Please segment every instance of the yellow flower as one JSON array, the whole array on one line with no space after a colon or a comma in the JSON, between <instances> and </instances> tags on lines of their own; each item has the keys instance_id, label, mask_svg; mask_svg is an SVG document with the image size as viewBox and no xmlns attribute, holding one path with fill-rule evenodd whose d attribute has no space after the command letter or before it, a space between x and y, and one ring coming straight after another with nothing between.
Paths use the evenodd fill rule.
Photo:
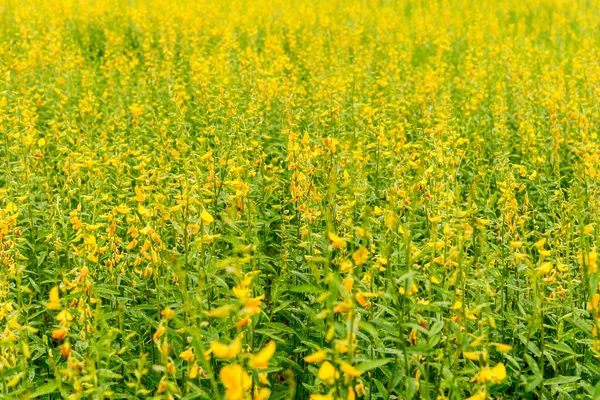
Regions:
<instances>
[{"instance_id":1,"label":"yellow flower","mask_svg":"<svg viewBox=\"0 0 600 400\"><path fill-rule=\"evenodd\" d=\"M498 352L504 353L510 351L512 348L512 346L506 344L496 343L492 343L496 348Z\"/></svg>"},{"instance_id":2,"label":"yellow flower","mask_svg":"<svg viewBox=\"0 0 600 400\"><path fill-rule=\"evenodd\" d=\"M9 388L15 387L19 382L24 374L25 373L21 372L12 377L6 384L6 387Z\"/></svg>"},{"instance_id":3,"label":"yellow flower","mask_svg":"<svg viewBox=\"0 0 600 400\"><path fill-rule=\"evenodd\" d=\"M368 258L369 252L365 247L361 246L360 248L353 253L352 257L356 265L361 265L366 262Z\"/></svg>"},{"instance_id":4,"label":"yellow flower","mask_svg":"<svg viewBox=\"0 0 600 400\"><path fill-rule=\"evenodd\" d=\"M250 319L248 318L243 318L234 325L236 327L243 327L247 325L250 321Z\"/></svg>"},{"instance_id":5,"label":"yellow flower","mask_svg":"<svg viewBox=\"0 0 600 400\"><path fill-rule=\"evenodd\" d=\"M164 376L160 381L158 386L157 389L157 393L162 393L166 390L167 386L167 382Z\"/></svg>"},{"instance_id":6,"label":"yellow flower","mask_svg":"<svg viewBox=\"0 0 600 400\"><path fill-rule=\"evenodd\" d=\"M341 362L340 366L342 371L346 377L353 378L360 376L362 373L354 367L348 363L344 362Z\"/></svg>"},{"instance_id":7,"label":"yellow flower","mask_svg":"<svg viewBox=\"0 0 600 400\"><path fill-rule=\"evenodd\" d=\"M252 356L248 364L249 367L255 369L264 369L268 367L268 363L274 354L276 347L275 341L271 341L266 344L264 348L257 353L256 355Z\"/></svg>"},{"instance_id":8,"label":"yellow flower","mask_svg":"<svg viewBox=\"0 0 600 400\"><path fill-rule=\"evenodd\" d=\"M245 400L247 391L251 388L252 383L252 379L239 364L224 366L220 371L220 379L226 390L225 396L227 400Z\"/></svg>"},{"instance_id":9,"label":"yellow flower","mask_svg":"<svg viewBox=\"0 0 600 400\"><path fill-rule=\"evenodd\" d=\"M193 364L190 369L188 375L189 378L191 379L195 379L198 375L199 368L197 364Z\"/></svg>"},{"instance_id":10,"label":"yellow flower","mask_svg":"<svg viewBox=\"0 0 600 400\"><path fill-rule=\"evenodd\" d=\"M264 400L268 399L271 393L270 389L266 388L260 388L254 392L253 400Z\"/></svg>"},{"instance_id":11,"label":"yellow flower","mask_svg":"<svg viewBox=\"0 0 600 400\"><path fill-rule=\"evenodd\" d=\"M138 117L143 115L143 106L139 105L130 105L129 108L131 113L134 117Z\"/></svg>"},{"instance_id":12,"label":"yellow flower","mask_svg":"<svg viewBox=\"0 0 600 400\"><path fill-rule=\"evenodd\" d=\"M145 201L146 197L143 192L143 190L141 187L137 186L135 188L134 186L134 191L136 194L135 199L137 202L141 202Z\"/></svg>"},{"instance_id":13,"label":"yellow flower","mask_svg":"<svg viewBox=\"0 0 600 400\"><path fill-rule=\"evenodd\" d=\"M361 397L364 397L366 394L366 390L362 381L359 381L354 387L354 389L357 395Z\"/></svg>"},{"instance_id":14,"label":"yellow flower","mask_svg":"<svg viewBox=\"0 0 600 400\"><path fill-rule=\"evenodd\" d=\"M230 305L227 305L220 307L213 310L207 311L204 312L206 316L216 318L225 318L229 316L230 315L231 307Z\"/></svg>"},{"instance_id":15,"label":"yellow flower","mask_svg":"<svg viewBox=\"0 0 600 400\"><path fill-rule=\"evenodd\" d=\"M481 353L482 352L463 352L464 357L470 360L477 361L479 360Z\"/></svg>"},{"instance_id":16,"label":"yellow flower","mask_svg":"<svg viewBox=\"0 0 600 400\"><path fill-rule=\"evenodd\" d=\"M174 314L174 310L169 307L166 307L161 313L161 315L165 318L169 320L173 318Z\"/></svg>"},{"instance_id":17,"label":"yellow flower","mask_svg":"<svg viewBox=\"0 0 600 400\"><path fill-rule=\"evenodd\" d=\"M352 277L349 276L345 278L342 283L343 286L347 292L351 292L353 287L354 281Z\"/></svg>"},{"instance_id":18,"label":"yellow flower","mask_svg":"<svg viewBox=\"0 0 600 400\"><path fill-rule=\"evenodd\" d=\"M186 361L191 362L194 358L194 353L192 349L187 349L179 354L179 357Z\"/></svg>"},{"instance_id":19,"label":"yellow flower","mask_svg":"<svg viewBox=\"0 0 600 400\"><path fill-rule=\"evenodd\" d=\"M371 302L366 299L372 297L377 297L377 294L368 292L357 292L355 296L356 301L363 307L366 309L369 309L371 305Z\"/></svg>"},{"instance_id":20,"label":"yellow flower","mask_svg":"<svg viewBox=\"0 0 600 400\"><path fill-rule=\"evenodd\" d=\"M232 291L235 297L241 300L247 299L250 295L250 292L248 288L241 285L240 285L233 287Z\"/></svg>"},{"instance_id":21,"label":"yellow flower","mask_svg":"<svg viewBox=\"0 0 600 400\"><path fill-rule=\"evenodd\" d=\"M61 351L60 352L63 357L67 359L71 352L71 346L69 342L65 342L61 347Z\"/></svg>"},{"instance_id":22,"label":"yellow flower","mask_svg":"<svg viewBox=\"0 0 600 400\"><path fill-rule=\"evenodd\" d=\"M348 346L348 344L346 340L343 341L337 340L335 344L335 348L338 353L343 354L347 353L349 349Z\"/></svg>"},{"instance_id":23,"label":"yellow flower","mask_svg":"<svg viewBox=\"0 0 600 400\"><path fill-rule=\"evenodd\" d=\"M354 400L356 399L356 395L354 390L352 386L350 386L347 388L348 392L346 400Z\"/></svg>"},{"instance_id":24,"label":"yellow flower","mask_svg":"<svg viewBox=\"0 0 600 400\"><path fill-rule=\"evenodd\" d=\"M415 283L412 283L410 287L408 292L408 296L418 293L418 288ZM404 295L405 293L406 295L406 291L405 287L401 286L398 290L400 294Z\"/></svg>"},{"instance_id":25,"label":"yellow flower","mask_svg":"<svg viewBox=\"0 0 600 400\"><path fill-rule=\"evenodd\" d=\"M304 361L308 363L317 363L321 361L326 357L326 353L323 349L305 357Z\"/></svg>"},{"instance_id":26,"label":"yellow flower","mask_svg":"<svg viewBox=\"0 0 600 400\"><path fill-rule=\"evenodd\" d=\"M590 251L587 256L588 270L588 274L592 274L597 271L597 267L598 253L595 251Z\"/></svg>"},{"instance_id":27,"label":"yellow flower","mask_svg":"<svg viewBox=\"0 0 600 400\"><path fill-rule=\"evenodd\" d=\"M551 271L553 266L551 262L543 262L538 269L538 272L541 274L539 275L544 275L550 273Z\"/></svg>"},{"instance_id":28,"label":"yellow flower","mask_svg":"<svg viewBox=\"0 0 600 400\"><path fill-rule=\"evenodd\" d=\"M346 299L342 302L341 302L334 307L333 311L337 313L347 312L353 309L355 305L354 304L350 299Z\"/></svg>"},{"instance_id":29,"label":"yellow flower","mask_svg":"<svg viewBox=\"0 0 600 400\"><path fill-rule=\"evenodd\" d=\"M465 400L484 400L486 399L486 395L485 392L479 392L472 396L471 396Z\"/></svg>"},{"instance_id":30,"label":"yellow flower","mask_svg":"<svg viewBox=\"0 0 600 400\"><path fill-rule=\"evenodd\" d=\"M321 394L311 394L310 396L310 400L332 400L335 398L330 394L323 395Z\"/></svg>"},{"instance_id":31,"label":"yellow flower","mask_svg":"<svg viewBox=\"0 0 600 400\"><path fill-rule=\"evenodd\" d=\"M588 302L588 310L591 311L596 309L600 303L600 293L595 293L590 302Z\"/></svg>"},{"instance_id":32,"label":"yellow flower","mask_svg":"<svg viewBox=\"0 0 600 400\"><path fill-rule=\"evenodd\" d=\"M463 307L461 306L463 305L461 301L459 300L457 300L451 308L453 310L457 310Z\"/></svg>"},{"instance_id":33,"label":"yellow flower","mask_svg":"<svg viewBox=\"0 0 600 400\"><path fill-rule=\"evenodd\" d=\"M263 295L257 297L249 299L245 304L243 309L241 310L241 314L245 316L249 315L252 316L257 314L260 313L261 309L262 300L265 296Z\"/></svg>"},{"instance_id":34,"label":"yellow flower","mask_svg":"<svg viewBox=\"0 0 600 400\"><path fill-rule=\"evenodd\" d=\"M268 377L268 373L266 372L262 373L258 373L259 381L262 385L268 385L269 383L267 377Z\"/></svg>"},{"instance_id":35,"label":"yellow flower","mask_svg":"<svg viewBox=\"0 0 600 400\"><path fill-rule=\"evenodd\" d=\"M482 383L488 381L496 384L502 382L506 377L506 371L505 367L503 363L500 363L495 366L496 367L490 368L486 366L470 381L473 382Z\"/></svg>"},{"instance_id":36,"label":"yellow flower","mask_svg":"<svg viewBox=\"0 0 600 400\"><path fill-rule=\"evenodd\" d=\"M550 250L539 249L538 251L540 255L541 256L546 257L551 255L552 251Z\"/></svg>"},{"instance_id":37,"label":"yellow flower","mask_svg":"<svg viewBox=\"0 0 600 400\"><path fill-rule=\"evenodd\" d=\"M7 212L15 212L19 209L18 208L14 202L9 202L6 206L6 208L5 208Z\"/></svg>"},{"instance_id":38,"label":"yellow flower","mask_svg":"<svg viewBox=\"0 0 600 400\"><path fill-rule=\"evenodd\" d=\"M61 327L61 328L53 330L52 333L52 338L54 339L61 340L65 338L68 332L68 329L64 327Z\"/></svg>"},{"instance_id":39,"label":"yellow flower","mask_svg":"<svg viewBox=\"0 0 600 400\"><path fill-rule=\"evenodd\" d=\"M63 310L55 317L61 326L66 326L68 327L73 319L73 317L71 313L67 310Z\"/></svg>"},{"instance_id":40,"label":"yellow flower","mask_svg":"<svg viewBox=\"0 0 600 400\"><path fill-rule=\"evenodd\" d=\"M166 330L163 325L159 325L159 326L153 336L153 340L155 341L159 339L164 334Z\"/></svg>"},{"instance_id":41,"label":"yellow flower","mask_svg":"<svg viewBox=\"0 0 600 400\"><path fill-rule=\"evenodd\" d=\"M60 301L58 288L59 287L55 286L51 289L49 296L50 300L47 304L46 302L46 307L50 310L55 310L59 308L60 308Z\"/></svg>"},{"instance_id":42,"label":"yellow flower","mask_svg":"<svg viewBox=\"0 0 600 400\"><path fill-rule=\"evenodd\" d=\"M169 374L174 375L176 374L176 369L174 364L172 360L169 360L168 364L167 365L167 371ZM166 342L164 345L166 346Z\"/></svg>"},{"instance_id":43,"label":"yellow flower","mask_svg":"<svg viewBox=\"0 0 600 400\"><path fill-rule=\"evenodd\" d=\"M318 378L324 382L329 385L333 385L335 381L336 376L338 376L338 374L334 367L329 361L325 361L321 366L318 372Z\"/></svg>"},{"instance_id":44,"label":"yellow flower","mask_svg":"<svg viewBox=\"0 0 600 400\"><path fill-rule=\"evenodd\" d=\"M141 215L143 215L147 214L149 210L144 206L140 204L137 209L138 213Z\"/></svg>"},{"instance_id":45,"label":"yellow flower","mask_svg":"<svg viewBox=\"0 0 600 400\"><path fill-rule=\"evenodd\" d=\"M207 225L211 224L214 220L213 216L205 210L204 209L201 213L200 217L202 221L203 225Z\"/></svg>"},{"instance_id":46,"label":"yellow flower","mask_svg":"<svg viewBox=\"0 0 600 400\"><path fill-rule=\"evenodd\" d=\"M499 363L493 368L492 369L492 376L493 380L495 383L499 383L505 379L507 375L505 367L503 363Z\"/></svg>"},{"instance_id":47,"label":"yellow flower","mask_svg":"<svg viewBox=\"0 0 600 400\"><path fill-rule=\"evenodd\" d=\"M210 346L210 350L219 358L224 359L230 359L236 357L240 353L241 349L241 342L238 336L228 345L215 341L211 342Z\"/></svg>"},{"instance_id":48,"label":"yellow flower","mask_svg":"<svg viewBox=\"0 0 600 400\"><path fill-rule=\"evenodd\" d=\"M329 231L328 236L331 241L332 246L337 249L345 248L346 244L346 240L340 237L334 233Z\"/></svg>"}]
</instances>

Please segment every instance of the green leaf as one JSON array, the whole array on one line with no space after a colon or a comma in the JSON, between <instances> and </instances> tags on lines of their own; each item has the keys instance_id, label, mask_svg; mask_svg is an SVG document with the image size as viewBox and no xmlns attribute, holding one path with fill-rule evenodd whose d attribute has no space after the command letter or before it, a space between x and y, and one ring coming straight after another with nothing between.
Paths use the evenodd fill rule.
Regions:
<instances>
[{"instance_id":1,"label":"green leaf","mask_svg":"<svg viewBox=\"0 0 600 400\"><path fill-rule=\"evenodd\" d=\"M386 359L382 359L374 360L358 364L356 367L359 371L364 372L381 367L394 360L390 358Z\"/></svg>"},{"instance_id":2,"label":"green leaf","mask_svg":"<svg viewBox=\"0 0 600 400\"><path fill-rule=\"evenodd\" d=\"M595 387L594 390L592 397L594 399L600 399L600 382L598 382Z\"/></svg>"},{"instance_id":3,"label":"green leaf","mask_svg":"<svg viewBox=\"0 0 600 400\"><path fill-rule=\"evenodd\" d=\"M292 287L286 290L290 291L288 292L297 293L307 293L316 294L321 293L321 289L313 285L300 285L298 286Z\"/></svg>"},{"instance_id":4,"label":"green leaf","mask_svg":"<svg viewBox=\"0 0 600 400\"><path fill-rule=\"evenodd\" d=\"M545 343L545 347L562 352L573 355L577 355L577 353L573 351L570 347L563 343L554 344L550 343Z\"/></svg>"},{"instance_id":5,"label":"green leaf","mask_svg":"<svg viewBox=\"0 0 600 400\"><path fill-rule=\"evenodd\" d=\"M524 357L527 362L533 373L533 376L528 377L527 383L525 387L526 392L530 392L534 390L542 381L542 377L541 372L537 363L530 355L526 354Z\"/></svg>"},{"instance_id":6,"label":"green leaf","mask_svg":"<svg viewBox=\"0 0 600 400\"><path fill-rule=\"evenodd\" d=\"M560 376L553 378L549 379L544 382L544 385L558 385L570 383L575 382L581 379L581 377L577 376Z\"/></svg>"},{"instance_id":7,"label":"green leaf","mask_svg":"<svg viewBox=\"0 0 600 400\"><path fill-rule=\"evenodd\" d=\"M30 395L30 398L34 398L42 396L53 393L57 391L58 387L57 383L53 382L40 387L34 392Z\"/></svg>"},{"instance_id":8,"label":"green leaf","mask_svg":"<svg viewBox=\"0 0 600 400\"><path fill-rule=\"evenodd\" d=\"M379 380L375 379L374 381L376 386L377 386L379 393L384 397L382 398L386 398L388 397L388 393L385 387Z\"/></svg>"}]
</instances>

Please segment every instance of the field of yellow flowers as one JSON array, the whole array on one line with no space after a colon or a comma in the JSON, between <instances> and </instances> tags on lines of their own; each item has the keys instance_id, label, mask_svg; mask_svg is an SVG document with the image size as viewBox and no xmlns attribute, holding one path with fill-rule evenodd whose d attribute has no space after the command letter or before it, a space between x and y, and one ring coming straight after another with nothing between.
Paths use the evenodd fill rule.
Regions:
<instances>
[{"instance_id":1,"label":"field of yellow flowers","mask_svg":"<svg viewBox=\"0 0 600 400\"><path fill-rule=\"evenodd\" d=\"M254 399L373 400L600 399L600 299L597 251L600 241L600 1L596 0L71 0L0 0L0 399Z\"/></svg>"}]
</instances>

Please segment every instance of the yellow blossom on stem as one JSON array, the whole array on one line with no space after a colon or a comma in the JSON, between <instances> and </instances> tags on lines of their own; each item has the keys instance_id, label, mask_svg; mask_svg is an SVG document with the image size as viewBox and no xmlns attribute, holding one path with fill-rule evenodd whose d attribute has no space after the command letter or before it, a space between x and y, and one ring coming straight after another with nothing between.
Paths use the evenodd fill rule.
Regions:
<instances>
[{"instance_id":1,"label":"yellow blossom on stem","mask_svg":"<svg viewBox=\"0 0 600 400\"><path fill-rule=\"evenodd\" d=\"M209 317L218 318L225 318L229 316L231 311L231 306L229 305L225 305L209 311L205 311L204 314Z\"/></svg>"},{"instance_id":2,"label":"yellow blossom on stem","mask_svg":"<svg viewBox=\"0 0 600 400\"><path fill-rule=\"evenodd\" d=\"M241 342L238 336L228 345L226 345L217 341L210 342L210 349L215 356L222 359L230 359L236 357L240 353L241 349Z\"/></svg>"},{"instance_id":3,"label":"yellow blossom on stem","mask_svg":"<svg viewBox=\"0 0 600 400\"><path fill-rule=\"evenodd\" d=\"M187 349L179 354L179 357L186 361L190 362L193 361L194 357L194 353L192 349Z\"/></svg>"},{"instance_id":4,"label":"yellow blossom on stem","mask_svg":"<svg viewBox=\"0 0 600 400\"><path fill-rule=\"evenodd\" d=\"M335 249L340 249L345 247L346 245L346 240L342 238L336 234L332 232L329 232L328 235L332 245Z\"/></svg>"},{"instance_id":5,"label":"yellow blossom on stem","mask_svg":"<svg viewBox=\"0 0 600 400\"><path fill-rule=\"evenodd\" d=\"M360 265L364 264L367 260L368 259L369 251L363 246L360 247L360 248L353 253L352 257L356 265Z\"/></svg>"},{"instance_id":6,"label":"yellow blossom on stem","mask_svg":"<svg viewBox=\"0 0 600 400\"><path fill-rule=\"evenodd\" d=\"M350 364L345 362L341 362L340 365L341 370L347 378L355 378L361 375L362 373Z\"/></svg>"},{"instance_id":7,"label":"yellow blossom on stem","mask_svg":"<svg viewBox=\"0 0 600 400\"><path fill-rule=\"evenodd\" d=\"M308 363L317 363L325 359L326 355L326 354L325 350L321 350L305 357L304 361Z\"/></svg>"},{"instance_id":8,"label":"yellow blossom on stem","mask_svg":"<svg viewBox=\"0 0 600 400\"><path fill-rule=\"evenodd\" d=\"M49 297L50 301L46 303L46 307L51 310L55 310L59 308L60 308L60 303L58 287L56 286L55 286L51 289Z\"/></svg>"},{"instance_id":9,"label":"yellow blossom on stem","mask_svg":"<svg viewBox=\"0 0 600 400\"><path fill-rule=\"evenodd\" d=\"M64 327L62 327L52 331L52 338L54 339L61 340L65 338L68 332L68 329Z\"/></svg>"},{"instance_id":10,"label":"yellow blossom on stem","mask_svg":"<svg viewBox=\"0 0 600 400\"><path fill-rule=\"evenodd\" d=\"M338 374L334 366L329 361L325 361L321 366L318 372L318 378L324 382L329 385L333 385Z\"/></svg>"},{"instance_id":11,"label":"yellow blossom on stem","mask_svg":"<svg viewBox=\"0 0 600 400\"><path fill-rule=\"evenodd\" d=\"M200 218L203 224L203 225L207 225L211 224L214 220L214 218L208 211L204 210L201 213Z\"/></svg>"},{"instance_id":12,"label":"yellow blossom on stem","mask_svg":"<svg viewBox=\"0 0 600 400\"><path fill-rule=\"evenodd\" d=\"M251 357L248 366L254 369L264 369L268 367L268 363L274 354L275 353L276 345L274 341L271 341L266 344L266 346L255 355Z\"/></svg>"},{"instance_id":13,"label":"yellow blossom on stem","mask_svg":"<svg viewBox=\"0 0 600 400\"><path fill-rule=\"evenodd\" d=\"M166 331L165 327L163 325L159 325L159 326L153 336L153 340L155 341L162 337Z\"/></svg>"},{"instance_id":14,"label":"yellow blossom on stem","mask_svg":"<svg viewBox=\"0 0 600 400\"><path fill-rule=\"evenodd\" d=\"M495 367L491 368L487 367L487 366L482 369L479 373L475 375L471 381L474 382L481 383L485 382L498 383L502 382L506 377L506 371L505 367L503 363L498 363Z\"/></svg>"},{"instance_id":15,"label":"yellow blossom on stem","mask_svg":"<svg viewBox=\"0 0 600 400\"><path fill-rule=\"evenodd\" d=\"M220 371L219 377L226 390L225 394L226 400L245 400L248 391L252 385L252 379L244 370L241 365L237 364L224 366Z\"/></svg>"}]
</instances>

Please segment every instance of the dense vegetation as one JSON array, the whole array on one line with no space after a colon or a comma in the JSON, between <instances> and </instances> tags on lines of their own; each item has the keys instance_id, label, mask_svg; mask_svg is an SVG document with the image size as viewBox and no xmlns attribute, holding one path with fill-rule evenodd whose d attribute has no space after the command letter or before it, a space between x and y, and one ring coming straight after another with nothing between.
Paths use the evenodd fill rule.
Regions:
<instances>
[{"instance_id":1,"label":"dense vegetation","mask_svg":"<svg viewBox=\"0 0 600 400\"><path fill-rule=\"evenodd\" d=\"M0 391L2 399L117 399L121 398L258 400L263 399L600 399L600 295L598 288L600 156L600 5L599 1L533 0L379 0L176 0L0 0Z\"/></svg>"}]
</instances>

